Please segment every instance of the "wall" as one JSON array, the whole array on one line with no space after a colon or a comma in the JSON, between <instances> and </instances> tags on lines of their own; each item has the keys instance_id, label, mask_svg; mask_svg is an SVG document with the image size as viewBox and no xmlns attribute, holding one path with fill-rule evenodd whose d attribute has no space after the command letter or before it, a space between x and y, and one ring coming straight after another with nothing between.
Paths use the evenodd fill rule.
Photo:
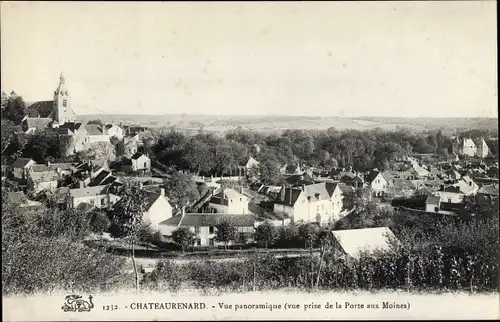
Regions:
<instances>
[{"instance_id":1,"label":"wall","mask_svg":"<svg viewBox=\"0 0 500 322\"><path fill-rule=\"evenodd\" d=\"M384 192L388 184L381 174L378 174L374 179L371 184L371 187L376 194L379 194L380 192Z\"/></svg>"},{"instance_id":2,"label":"wall","mask_svg":"<svg viewBox=\"0 0 500 322\"><path fill-rule=\"evenodd\" d=\"M172 207L165 197L160 196L147 212L144 213L143 217L143 221L150 221L151 225L154 230L159 230L159 223L172 217Z\"/></svg>"},{"instance_id":3,"label":"wall","mask_svg":"<svg viewBox=\"0 0 500 322\"><path fill-rule=\"evenodd\" d=\"M145 156L141 156L140 158L135 160L134 159L130 160L132 161L132 167L134 171L141 170L146 170L151 168L150 163L151 165L151 163L150 159ZM144 163L146 163L146 166L144 166Z\"/></svg>"},{"instance_id":4,"label":"wall","mask_svg":"<svg viewBox=\"0 0 500 322\"><path fill-rule=\"evenodd\" d=\"M110 200L108 194L98 194L100 195L95 195L79 197L74 197L71 202L72 208L76 208L79 204L84 202L90 204L91 204L99 208L105 207L109 202ZM100 202L104 197L104 203Z\"/></svg>"},{"instance_id":5,"label":"wall","mask_svg":"<svg viewBox=\"0 0 500 322\"><path fill-rule=\"evenodd\" d=\"M463 201L464 194L462 193L445 192L441 191L437 191L436 190L435 195L441 196L441 201L444 202L448 203L449 201L449 199L451 199L451 203L459 203Z\"/></svg>"},{"instance_id":6,"label":"wall","mask_svg":"<svg viewBox=\"0 0 500 322\"><path fill-rule=\"evenodd\" d=\"M109 142L109 138L111 138L107 135L89 135L89 143L102 142Z\"/></svg>"}]
</instances>

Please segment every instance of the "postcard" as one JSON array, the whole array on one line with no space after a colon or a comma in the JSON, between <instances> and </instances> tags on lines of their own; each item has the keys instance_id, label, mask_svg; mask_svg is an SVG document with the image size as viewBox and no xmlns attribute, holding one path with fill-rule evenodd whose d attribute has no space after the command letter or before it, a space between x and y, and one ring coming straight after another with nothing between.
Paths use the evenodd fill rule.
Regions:
<instances>
[{"instance_id":1,"label":"postcard","mask_svg":"<svg viewBox=\"0 0 500 322\"><path fill-rule=\"evenodd\" d=\"M499 275L499 179L496 1L175 2L1 2L2 296L4 321L86 321L375 319L380 320L445 319L500 319Z\"/></svg>"}]
</instances>

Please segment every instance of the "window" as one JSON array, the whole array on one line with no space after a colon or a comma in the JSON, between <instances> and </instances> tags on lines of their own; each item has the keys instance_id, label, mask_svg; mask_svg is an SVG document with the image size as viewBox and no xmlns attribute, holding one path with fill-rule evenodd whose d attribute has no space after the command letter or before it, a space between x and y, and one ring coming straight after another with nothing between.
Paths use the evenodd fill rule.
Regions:
<instances>
[{"instance_id":1,"label":"window","mask_svg":"<svg viewBox=\"0 0 500 322\"><path fill-rule=\"evenodd\" d=\"M67 107L67 99L64 99L63 102L63 107Z\"/></svg>"},{"instance_id":2,"label":"window","mask_svg":"<svg viewBox=\"0 0 500 322\"><path fill-rule=\"evenodd\" d=\"M94 199L91 199L90 202L91 205L94 205Z\"/></svg>"},{"instance_id":3,"label":"window","mask_svg":"<svg viewBox=\"0 0 500 322\"><path fill-rule=\"evenodd\" d=\"M147 162L144 162L144 168L147 168Z\"/></svg>"},{"instance_id":4,"label":"window","mask_svg":"<svg viewBox=\"0 0 500 322\"><path fill-rule=\"evenodd\" d=\"M201 239L198 238L196 241L196 245L199 246L201 246Z\"/></svg>"},{"instance_id":5,"label":"window","mask_svg":"<svg viewBox=\"0 0 500 322\"><path fill-rule=\"evenodd\" d=\"M198 234L200 233L200 227L196 226L195 229L195 233Z\"/></svg>"},{"instance_id":6,"label":"window","mask_svg":"<svg viewBox=\"0 0 500 322\"><path fill-rule=\"evenodd\" d=\"M209 244L210 246L214 246L214 239L212 238L210 239L209 240Z\"/></svg>"},{"instance_id":7,"label":"window","mask_svg":"<svg viewBox=\"0 0 500 322\"><path fill-rule=\"evenodd\" d=\"M211 226L209 228L209 233L212 234L214 233L214 228L215 227Z\"/></svg>"},{"instance_id":8,"label":"window","mask_svg":"<svg viewBox=\"0 0 500 322\"><path fill-rule=\"evenodd\" d=\"M448 198L448 202L451 203L452 202L451 198Z\"/></svg>"},{"instance_id":9,"label":"window","mask_svg":"<svg viewBox=\"0 0 500 322\"><path fill-rule=\"evenodd\" d=\"M106 199L107 198L103 197L101 199L101 205L105 205L106 201Z\"/></svg>"}]
</instances>

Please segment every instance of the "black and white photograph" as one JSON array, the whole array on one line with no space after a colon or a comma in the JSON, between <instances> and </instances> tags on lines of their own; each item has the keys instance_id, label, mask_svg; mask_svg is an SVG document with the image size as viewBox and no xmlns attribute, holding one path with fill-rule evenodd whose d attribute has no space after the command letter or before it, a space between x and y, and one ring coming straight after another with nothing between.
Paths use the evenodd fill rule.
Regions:
<instances>
[{"instance_id":1,"label":"black and white photograph","mask_svg":"<svg viewBox=\"0 0 500 322\"><path fill-rule=\"evenodd\" d=\"M220 320L349 319L500 319L499 277L500 273L497 37L496 1L139 2L25 2L1 1L1 152L2 222L2 300L4 321Z\"/></svg>"}]
</instances>

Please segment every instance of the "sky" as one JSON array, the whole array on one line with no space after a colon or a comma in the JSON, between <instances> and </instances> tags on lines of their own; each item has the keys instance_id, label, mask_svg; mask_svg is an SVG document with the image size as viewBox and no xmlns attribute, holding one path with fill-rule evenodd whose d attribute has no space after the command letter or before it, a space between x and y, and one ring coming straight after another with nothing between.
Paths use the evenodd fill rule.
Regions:
<instances>
[{"instance_id":1,"label":"sky","mask_svg":"<svg viewBox=\"0 0 500 322\"><path fill-rule=\"evenodd\" d=\"M3 91L15 91L27 101L51 100L62 69L76 114L202 114L330 116L451 117L498 117L496 22L496 1L385 2L173 2L1 2L1 74Z\"/></svg>"}]
</instances>

